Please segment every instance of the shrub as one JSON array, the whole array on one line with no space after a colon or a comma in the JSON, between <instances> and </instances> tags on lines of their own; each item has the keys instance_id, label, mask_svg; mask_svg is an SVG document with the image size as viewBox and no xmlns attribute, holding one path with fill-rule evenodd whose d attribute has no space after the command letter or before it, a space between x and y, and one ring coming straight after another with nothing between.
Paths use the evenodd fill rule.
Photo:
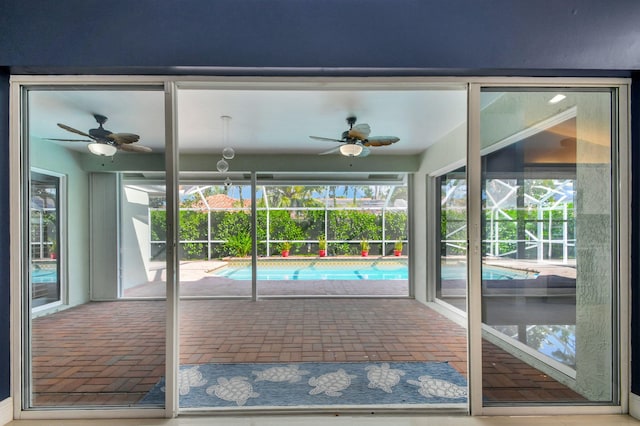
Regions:
<instances>
[{"instance_id":1,"label":"shrub","mask_svg":"<svg viewBox=\"0 0 640 426\"><path fill-rule=\"evenodd\" d=\"M248 256L251 252L252 248L252 241L250 233L245 231L240 232L240 233L229 236L225 245L226 249L230 255L238 257L244 257Z\"/></svg>"},{"instance_id":2,"label":"shrub","mask_svg":"<svg viewBox=\"0 0 640 426\"><path fill-rule=\"evenodd\" d=\"M371 239L376 240L381 239L382 235L381 222L381 215L372 212L352 210L340 210L336 211L331 211L329 215L329 229L334 233L331 239L340 240L354 240Z\"/></svg>"},{"instance_id":3,"label":"shrub","mask_svg":"<svg viewBox=\"0 0 640 426\"><path fill-rule=\"evenodd\" d=\"M386 238L391 239L398 239L403 240L407 238L407 213L404 211L387 211L385 218L385 232Z\"/></svg>"},{"instance_id":4,"label":"shrub","mask_svg":"<svg viewBox=\"0 0 640 426\"><path fill-rule=\"evenodd\" d=\"M179 221L179 239L182 241L207 240L207 213L198 211L180 211ZM197 259L206 258L206 248L204 243L190 242L180 243L188 259Z\"/></svg>"},{"instance_id":5,"label":"shrub","mask_svg":"<svg viewBox=\"0 0 640 426\"><path fill-rule=\"evenodd\" d=\"M166 210L150 210L151 226L151 240L153 241L166 242Z\"/></svg>"}]
</instances>

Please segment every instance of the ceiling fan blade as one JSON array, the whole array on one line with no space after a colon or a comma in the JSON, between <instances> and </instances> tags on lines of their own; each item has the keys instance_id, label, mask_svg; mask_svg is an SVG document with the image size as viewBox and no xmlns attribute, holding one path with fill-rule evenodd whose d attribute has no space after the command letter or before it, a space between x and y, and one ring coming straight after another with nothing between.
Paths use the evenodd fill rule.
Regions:
<instances>
[{"instance_id":1,"label":"ceiling fan blade","mask_svg":"<svg viewBox=\"0 0 640 426\"><path fill-rule=\"evenodd\" d=\"M124 144L118 146L118 149L129 152L145 153L152 152L152 148L140 145L134 145Z\"/></svg>"},{"instance_id":2,"label":"ceiling fan blade","mask_svg":"<svg viewBox=\"0 0 640 426\"><path fill-rule=\"evenodd\" d=\"M341 140L329 138L314 136L309 136L311 139L323 141L341 142L345 142L342 140Z\"/></svg>"},{"instance_id":3,"label":"ceiling fan blade","mask_svg":"<svg viewBox=\"0 0 640 426\"><path fill-rule=\"evenodd\" d=\"M365 146L383 146L390 145L400 140L398 137L392 136L376 136L368 138L367 139L364 143Z\"/></svg>"},{"instance_id":4,"label":"ceiling fan blade","mask_svg":"<svg viewBox=\"0 0 640 426\"><path fill-rule=\"evenodd\" d=\"M70 132L78 134L92 139L93 140L95 140L96 139L92 136L86 133L79 130L73 128L64 124L58 123L56 124L61 128Z\"/></svg>"},{"instance_id":5,"label":"ceiling fan blade","mask_svg":"<svg viewBox=\"0 0 640 426\"><path fill-rule=\"evenodd\" d=\"M46 140L58 141L71 142L93 142L93 140L89 139L85 139L81 140L77 139L69 139L51 138L43 138Z\"/></svg>"},{"instance_id":6,"label":"ceiling fan blade","mask_svg":"<svg viewBox=\"0 0 640 426\"><path fill-rule=\"evenodd\" d=\"M135 134L129 133L112 133L106 136L112 140L117 144L115 145L130 144L136 142L140 139L140 136Z\"/></svg>"},{"instance_id":7,"label":"ceiling fan blade","mask_svg":"<svg viewBox=\"0 0 640 426\"><path fill-rule=\"evenodd\" d=\"M330 150L319 153L318 155L325 155L332 154L340 151L340 146L339 146Z\"/></svg>"},{"instance_id":8,"label":"ceiling fan blade","mask_svg":"<svg viewBox=\"0 0 640 426\"><path fill-rule=\"evenodd\" d=\"M367 157L371 152L371 151L368 147L364 146L362 152L356 157Z\"/></svg>"},{"instance_id":9,"label":"ceiling fan blade","mask_svg":"<svg viewBox=\"0 0 640 426\"><path fill-rule=\"evenodd\" d=\"M368 124L364 123L360 123L352 127L349 131L349 137L358 139L362 140L367 138L371 131L370 127Z\"/></svg>"}]
</instances>

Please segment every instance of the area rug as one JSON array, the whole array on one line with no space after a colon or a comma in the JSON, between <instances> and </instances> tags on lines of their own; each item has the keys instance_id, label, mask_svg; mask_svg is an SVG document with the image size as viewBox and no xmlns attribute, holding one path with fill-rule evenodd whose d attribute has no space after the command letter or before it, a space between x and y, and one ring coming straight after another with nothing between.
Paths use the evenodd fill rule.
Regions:
<instances>
[{"instance_id":1,"label":"area rug","mask_svg":"<svg viewBox=\"0 0 640 426\"><path fill-rule=\"evenodd\" d=\"M179 402L181 408L226 407L342 406L423 404L458 404L467 402L467 384L465 378L447 363L421 362L353 363L315 363L259 364L251 363L184 365L179 368ZM162 404L164 400L164 378L140 401L140 404Z\"/></svg>"}]
</instances>

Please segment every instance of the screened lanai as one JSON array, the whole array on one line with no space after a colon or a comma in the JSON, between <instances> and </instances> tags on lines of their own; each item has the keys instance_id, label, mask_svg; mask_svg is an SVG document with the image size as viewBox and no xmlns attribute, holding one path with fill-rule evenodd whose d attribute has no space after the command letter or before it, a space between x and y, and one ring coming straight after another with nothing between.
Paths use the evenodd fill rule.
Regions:
<instances>
[{"instance_id":1,"label":"screened lanai","mask_svg":"<svg viewBox=\"0 0 640 426\"><path fill-rule=\"evenodd\" d=\"M344 184L308 184L309 177L297 176L298 184L255 185L255 224L252 207L252 186L241 180L244 176L236 174L236 179L214 185L180 185L180 272L182 297L252 297L253 274L256 273L257 296L377 296L408 297L408 190L404 174L391 175L388 182L354 181ZM150 261L137 264L130 263L128 268L147 268L144 274L126 274L140 277L136 283L128 279L123 285L122 297L160 297L164 295L164 270L166 261L165 188L140 183L140 179L124 177L123 191L129 198L133 192L145 193L148 201L147 235L148 247L143 248ZM253 251L252 238L255 225L257 260L254 273L250 256ZM125 204L122 211L123 222L127 221Z\"/></svg>"}]
</instances>

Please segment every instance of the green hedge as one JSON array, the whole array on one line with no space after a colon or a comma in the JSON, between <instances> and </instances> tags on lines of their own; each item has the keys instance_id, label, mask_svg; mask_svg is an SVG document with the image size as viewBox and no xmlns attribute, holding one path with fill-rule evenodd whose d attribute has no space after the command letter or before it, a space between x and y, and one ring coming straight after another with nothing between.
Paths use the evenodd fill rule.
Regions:
<instances>
[{"instance_id":1,"label":"green hedge","mask_svg":"<svg viewBox=\"0 0 640 426\"><path fill-rule=\"evenodd\" d=\"M382 213L356 210L331 210L327 212L329 233L327 240L344 240L352 243L329 243L329 249L332 254L356 254L360 252L359 241L364 240L382 240ZM307 254L307 244L295 241L317 240L324 234L325 224L325 210L290 211L286 210L269 210L270 233L269 240L292 242L291 254ZM213 258L250 255L251 215L247 210L235 212L211 212L211 240L222 240L224 243L212 243L211 254ZM197 211L180 211L180 241L207 240L207 212ZM407 214L403 211L392 211L385 214L386 239L390 242L407 239ZM151 210L151 237L153 241L166 241L166 216L164 210ZM189 259L205 259L207 255L207 243L181 243L181 255ZM258 241L265 241L267 237L267 212L260 209L257 213L257 233ZM258 243L258 256L266 256L266 244ZM372 253L381 253L380 244L372 244ZM272 244L271 250L272 254L276 250Z\"/></svg>"}]
</instances>

